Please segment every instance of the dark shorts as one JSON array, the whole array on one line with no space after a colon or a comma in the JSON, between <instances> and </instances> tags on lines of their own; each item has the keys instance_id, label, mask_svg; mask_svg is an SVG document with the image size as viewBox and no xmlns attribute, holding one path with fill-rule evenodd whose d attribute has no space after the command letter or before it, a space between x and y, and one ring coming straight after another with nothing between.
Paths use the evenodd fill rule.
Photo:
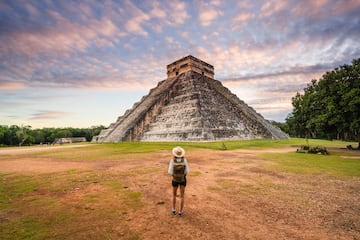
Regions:
<instances>
[{"instance_id":1,"label":"dark shorts","mask_svg":"<svg viewBox=\"0 0 360 240\"><path fill-rule=\"evenodd\" d=\"M184 177L185 181L183 182L177 182L173 180L172 181L172 186L174 187L178 187L179 185L186 186L187 180L186 182L186 177Z\"/></svg>"}]
</instances>

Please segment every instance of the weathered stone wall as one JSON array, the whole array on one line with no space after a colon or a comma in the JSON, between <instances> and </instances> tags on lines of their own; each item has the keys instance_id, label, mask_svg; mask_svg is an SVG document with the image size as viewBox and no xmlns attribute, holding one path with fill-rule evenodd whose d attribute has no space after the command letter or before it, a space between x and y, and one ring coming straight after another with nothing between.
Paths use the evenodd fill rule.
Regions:
<instances>
[{"instance_id":1,"label":"weathered stone wall","mask_svg":"<svg viewBox=\"0 0 360 240\"><path fill-rule=\"evenodd\" d=\"M231 104L235 109L240 108L245 117L244 119L249 122L250 125L256 126L254 130L258 129L264 135L263 138L281 139L288 138L288 135L284 133L281 129L273 125L259 114L251 107L247 105L244 101L240 100L236 95L231 93L230 90L223 86L220 81L213 80L215 81L210 81L213 85L217 92L224 96Z\"/></svg>"},{"instance_id":2,"label":"weathered stone wall","mask_svg":"<svg viewBox=\"0 0 360 240\"><path fill-rule=\"evenodd\" d=\"M211 65L205 62L190 55L189 55L172 63L168 65L167 66L167 74L168 78L176 77L179 74L184 73L189 71L193 71L201 74L206 76L210 78L214 78L214 67Z\"/></svg>"},{"instance_id":3,"label":"weathered stone wall","mask_svg":"<svg viewBox=\"0 0 360 240\"><path fill-rule=\"evenodd\" d=\"M72 143L85 142L87 141L85 137L71 137L69 138L56 138L53 143L53 144L57 144Z\"/></svg>"}]
</instances>

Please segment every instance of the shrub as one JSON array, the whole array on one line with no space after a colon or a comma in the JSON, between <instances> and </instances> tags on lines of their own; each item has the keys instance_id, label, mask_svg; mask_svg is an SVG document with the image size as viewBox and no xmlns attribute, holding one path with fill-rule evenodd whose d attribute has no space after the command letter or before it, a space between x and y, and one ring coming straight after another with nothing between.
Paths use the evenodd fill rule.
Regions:
<instances>
[{"instance_id":1,"label":"shrub","mask_svg":"<svg viewBox=\"0 0 360 240\"><path fill-rule=\"evenodd\" d=\"M309 147L311 146L301 146L300 149L297 149L297 153L306 153L317 154L328 155L329 153L325 147L321 146Z\"/></svg>"}]
</instances>

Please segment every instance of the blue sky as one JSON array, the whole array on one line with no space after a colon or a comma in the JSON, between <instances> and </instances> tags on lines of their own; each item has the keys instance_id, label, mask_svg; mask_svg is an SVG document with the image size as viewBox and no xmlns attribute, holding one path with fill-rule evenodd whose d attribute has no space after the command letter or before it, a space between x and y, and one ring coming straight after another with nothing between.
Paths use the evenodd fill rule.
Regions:
<instances>
[{"instance_id":1,"label":"blue sky","mask_svg":"<svg viewBox=\"0 0 360 240\"><path fill-rule=\"evenodd\" d=\"M36 0L32 1L0 0L0 125L29 125L34 128L51 127L88 127L96 125L108 125L113 122L160 81L166 79L166 65L190 54L213 65L215 69L215 79L219 80L234 93L266 118L282 122L292 110L291 99L313 79L318 79L327 71L344 64L350 64L352 59L360 58L360 0L263 0L239 0L149 1L128 0L122 1L104 1Z\"/></svg>"}]
</instances>

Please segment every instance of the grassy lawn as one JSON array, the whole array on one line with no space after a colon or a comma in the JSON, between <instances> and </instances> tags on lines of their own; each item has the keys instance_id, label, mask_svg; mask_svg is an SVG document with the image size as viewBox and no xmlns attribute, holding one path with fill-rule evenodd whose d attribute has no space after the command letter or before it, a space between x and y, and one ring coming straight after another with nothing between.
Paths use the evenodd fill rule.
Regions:
<instances>
[{"instance_id":1,"label":"grassy lawn","mask_svg":"<svg viewBox=\"0 0 360 240\"><path fill-rule=\"evenodd\" d=\"M300 174L322 174L336 177L343 176L351 177L355 176L360 177L360 155L356 158L346 158L346 156L328 155L309 154L293 153L266 153L259 156L264 159L276 163L269 168L276 171L282 171Z\"/></svg>"}]
</instances>

